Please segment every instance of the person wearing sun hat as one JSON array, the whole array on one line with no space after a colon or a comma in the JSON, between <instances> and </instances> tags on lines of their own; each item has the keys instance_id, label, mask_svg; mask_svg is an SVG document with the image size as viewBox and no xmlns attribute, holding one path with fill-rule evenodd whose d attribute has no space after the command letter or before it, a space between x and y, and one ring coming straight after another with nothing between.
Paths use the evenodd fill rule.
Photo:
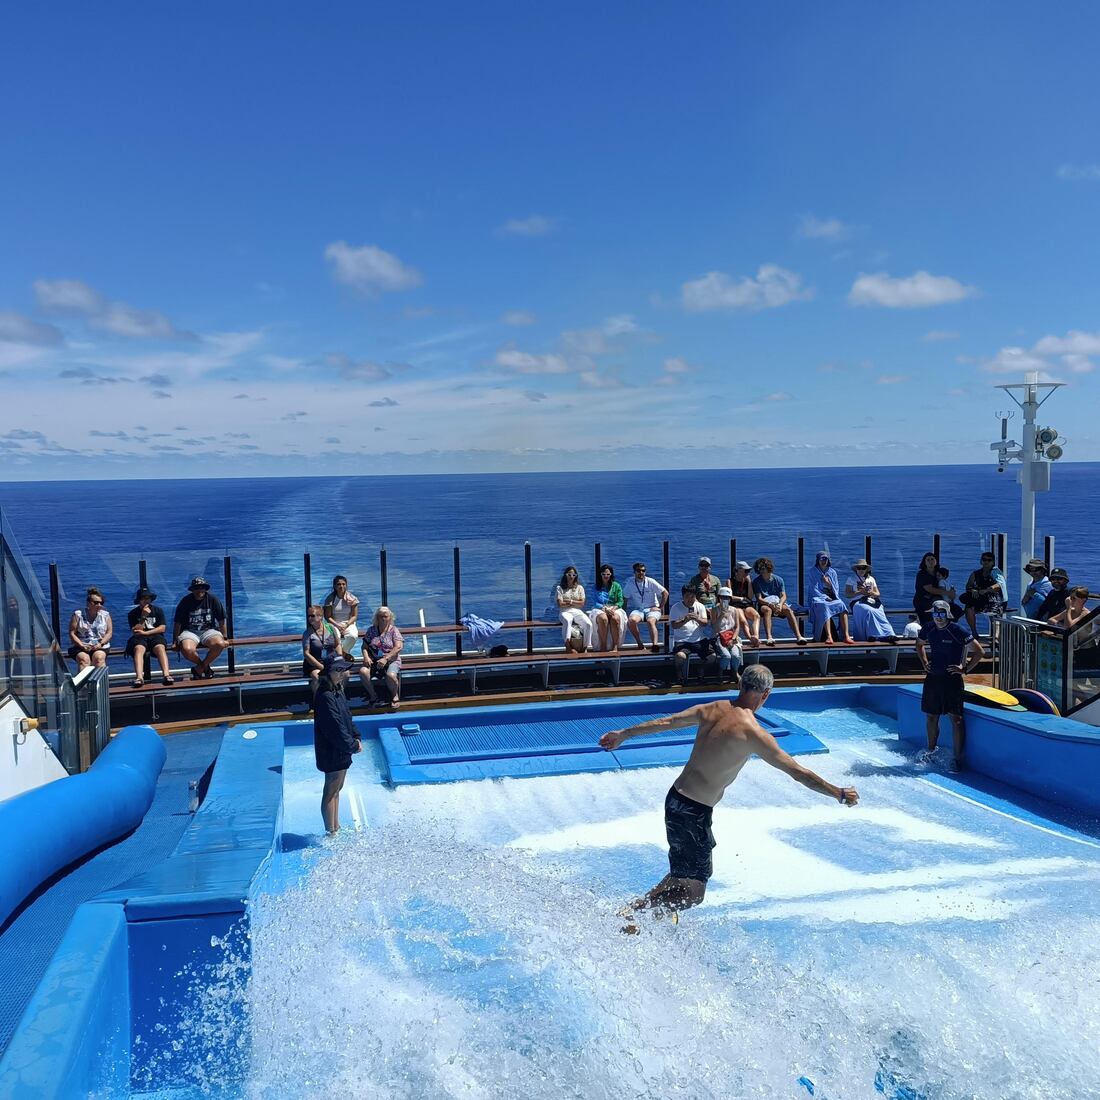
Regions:
<instances>
[{"instance_id":1,"label":"person wearing sun hat","mask_svg":"<svg viewBox=\"0 0 1100 1100\"><path fill-rule=\"evenodd\" d=\"M221 601L210 593L210 584L201 576L194 576L190 581L188 595L181 599L175 611L173 644L187 661L193 665L192 678L196 680L212 678L214 674L210 666L227 647L224 635L226 615ZM207 650L205 658L198 655L200 645Z\"/></svg>"},{"instance_id":2,"label":"person wearing sun hat","mask_svg":"<svg viewBox=\"0 0 1100 1100\"><path fill-rule=\"evenodd\" d=\"M1030 579L1030 583L1025 589L1021 597L1021 612L1025 618L1037 619L1039 610L1046 598L1053 589L1046 563L1042 559L1032 558L1023 569Z\"/></svg>"},{"instance_id":3,"label":"person wearing sun hat","mask_svg":"<svg viewBox=\"0 0 1100 1100\"><path fill-rule=\"evenodd\" d=\"M892 644L898 639L882 605L881 594L866 558L858 558L852 565L852 573L845 584L845 598L850 601L849 610L853 637L859 641L882 640Z\"/></svg>"},{"instance_id":4,"label":"person wearing sun hat","mask_svg":"<svg viewBox=\"0 0 1100 1100\"><path fill-rule=\"evenodd\" d=\"M741 612L744 618L750 647L755 648L760 645L759 632L761 616L756 607L756 600L751 577L752 566L746 560L737 560L733 568L733 575L727 580L727 586L732 592L731 604Z\"/></svg>"},{"instance_id":5,"label":"person wearing sun hat","mask_svg":"<svg viewBox=\"0 0 1100 1100\"><path fill-rule=\"evenodd\" d=\"M134 595L135 605L128 614L128 619L131 635L127 642L125 652L134 661L134 679L131 685L134 689L144 686L144 667L146 654L150 653L156 657L162 671L163 681L167 686L173 684L167 651L167 627L165 613L155 602L158 595L146 587L141 587Z\"/></svg>"},{"instance_id":6,"label":"person wearing sun hat","mask_svg":"<svg viewBox=\"0 0 1100 1100\"><path fill-rule=\"evenodd\" d=\"M954 755L950 769L957 772L963 765L965 742L963 707L966 674L978 664L984 655L984 650L965 623L953 622L949 602L936 599L930 608L931 622L921 628L917 641L917 655L926 673L922 694L922 709L926 718L927 748L918 754L917 761L923 764L931 763L936 755L941 715L947 714L952 722Z\"/></svg>"}]
</instances>

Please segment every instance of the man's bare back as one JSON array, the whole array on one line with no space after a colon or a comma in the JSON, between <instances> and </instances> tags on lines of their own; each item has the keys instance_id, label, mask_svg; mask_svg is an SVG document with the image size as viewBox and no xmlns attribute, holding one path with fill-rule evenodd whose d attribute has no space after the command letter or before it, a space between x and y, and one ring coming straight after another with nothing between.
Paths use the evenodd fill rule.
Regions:
<instances>
[{"instance_id":1,"label":"man's bare back","mask_svg":"<svg viewBox=\"0 0 1100 1100\"><path fill-rule=\"evenodd\" d=\"M772 673L762 665L752 665L744 673L738 698L705 703L664 718L653 719L628 728L610 731L599 740L602 748L611 751L633 736L695 726L699 727L689 759L665 799L665 820L670 853L670 874L622 912L629 919L635 909L654 908L677 910L701 903L712 868L710 850L716 845L711 830L711 812L753 754L812 790L837 799L842 805L853 806L859 801L856 789L836 787L786 753L771 734L761 727L754 714L769 696L773 681ZM637 931L631 924L623 931Z\"/></svg>"}]
</instances>

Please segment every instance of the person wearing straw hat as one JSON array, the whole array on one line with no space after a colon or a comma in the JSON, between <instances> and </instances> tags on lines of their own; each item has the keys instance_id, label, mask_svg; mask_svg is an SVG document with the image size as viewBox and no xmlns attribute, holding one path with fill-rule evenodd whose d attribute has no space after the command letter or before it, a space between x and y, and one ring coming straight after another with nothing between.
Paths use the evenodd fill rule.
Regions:
<instances>
[{"instance_id":1,"label":"person wearing straw hat","mask_svg":"<svg viewBox=\"0 0 1100 1100\"><path fill-rule=\"evenodd\" d=\"M931 622L922 627L917 640L917 655L926 673L922 694L922 710L926 717L927 748L918 753L917 762L923 764L932 763L936 757L941 715L947 714L952 722L954 755L949 769L956 772L962 768L965 748L965 731L963 709L966 674L980 662L984 654L983 648L964 623L953 622L949 603L945 600L935 600L931 607Z\"/></svg>"},{"instance_id":2,"label":"person wearing straw hat","mask_svg":"<svg viewBox=\"0 0 1100 1100\"><path fill-rule=\"evenodd\" d=\"M166 645L167 626L164 611L156 604L157 594L146 587L141 587L134 595L135 607L127 614L131 635L126 644L125 653L134 660L134 679L130 685L134 688L141 688L144 684L144 665L146 654L151 653L156 657L161 669L164 684L171 686L174 682L170 668Z\"/></svg>"},{"instance_id":3,"label":"person wearing straw hat","mask_svg":"<svg viewBox=\"0 0 1100 1100\"><path fill-rule=\"evenodd\" d=\"M850 601L849 608L852 635L857 641L883 640L892 644L898 640L883 607L879 589L866 559L860 557L852 565L852 573L845 584L845 598Z\"/></svg>"}]
</instances>

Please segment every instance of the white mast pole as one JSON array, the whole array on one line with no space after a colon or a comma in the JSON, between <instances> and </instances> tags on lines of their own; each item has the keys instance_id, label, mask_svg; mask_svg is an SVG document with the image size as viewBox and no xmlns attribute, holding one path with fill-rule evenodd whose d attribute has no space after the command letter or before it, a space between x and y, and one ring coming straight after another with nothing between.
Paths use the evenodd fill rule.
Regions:
<instances>
[{"instance_id":1,"label":"white mast pole","mask_svg":"<svg viewBox=\"0 0 1100 1100\"><path fill-rule=\"evenodd\" d=\"M1035 419L1038 406L1036 399L1037 372L1028 372L1025 376L1024 392L1020 405L1023 412L1023 433L1021 447L1021 468L1019 472L1021 487L1020 560L1021 576L1026 565L1034 556L1036 521L1036 514L1033 466L1037 459L1035 448Z\"/></svg>"}]
</instances>

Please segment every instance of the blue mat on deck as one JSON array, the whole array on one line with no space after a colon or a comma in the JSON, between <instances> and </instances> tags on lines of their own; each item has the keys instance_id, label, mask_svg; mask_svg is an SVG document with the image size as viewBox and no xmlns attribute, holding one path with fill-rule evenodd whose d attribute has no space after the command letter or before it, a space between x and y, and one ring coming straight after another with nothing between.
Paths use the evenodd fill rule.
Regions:
<instances>
[{"instance_id":1,"label":"blue mat on deck","mask_svg":"<svg viewBox=\"0 0 1100 1100\"><path fill-rule=\"evenodd\" d=\"M620 714L538 721L488 722L466 721L463 725L423 728L417 723L381 728L378 734L392 785L451 782L455 780L538 776L684 764L688 758L696 731L695 726L631 739L613 753L601 749L597 743L602 734L631 722ZM790 755L828 752L826 746L801 726L758 715L761 723Z\"/></svg>"}]
</instances>

